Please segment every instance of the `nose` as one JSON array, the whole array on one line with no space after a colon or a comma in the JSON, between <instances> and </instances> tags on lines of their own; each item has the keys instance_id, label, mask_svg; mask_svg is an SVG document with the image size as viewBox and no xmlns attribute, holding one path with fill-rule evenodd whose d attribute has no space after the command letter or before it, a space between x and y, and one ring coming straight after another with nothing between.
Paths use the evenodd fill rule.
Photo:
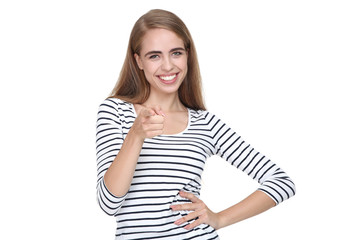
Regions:
<instances>
[{"instance_id":1,"label":"nose","mask_svg":"<svg viewBox=\"0 0 360 240\"><path fill-rule=\"evenodd\" d=\"M172 70L174 66L170 57L164 57L162 63L162 69L163 71L167 71L168 72Z\"/></svg>"}]
</instances>

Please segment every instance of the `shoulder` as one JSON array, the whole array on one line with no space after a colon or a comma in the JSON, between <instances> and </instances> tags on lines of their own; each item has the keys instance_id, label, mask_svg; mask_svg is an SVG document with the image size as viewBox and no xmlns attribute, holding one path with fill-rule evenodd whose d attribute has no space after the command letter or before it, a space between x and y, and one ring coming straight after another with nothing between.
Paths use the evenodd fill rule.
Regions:
<instances>
[{"instance_id":1,"label":"shoulder","mask_svg":"<svg viewBox=\"0 0 360 240\"><path fill-rule=\"evenodd\" d=\"M212 125L219 121L220 119L213 113L206 110L195 110L191 109L191 115L192 123L204 125Z\"/></svg>"},{"instance_id":2,"label":"shoulder","mask_svg":"<svg viewBox=\"0 0 360 240\"><path fill-rule=\"evenodd\" d=\"M98 113L97 117L98 121L98 124L103 123L115 123L118 125L122 125L123 123L127 123L132 121L135 117L135 116L132 103L127 102L117 98L106 98L108 99L103 100L98 109Z\"/></svg>"},{"instance_id":3,"label":"shoulder","mask_svg":"<svg viewBox=\"0 0 360 240\"><path fill-rule=\"evenodd\" d=\"M100 104L99 109L100 110L106 110L114 112L119 112L117 113L123 112L132 111L132 104L118 98L107 98Z\"/></svg>"}]
</instances>

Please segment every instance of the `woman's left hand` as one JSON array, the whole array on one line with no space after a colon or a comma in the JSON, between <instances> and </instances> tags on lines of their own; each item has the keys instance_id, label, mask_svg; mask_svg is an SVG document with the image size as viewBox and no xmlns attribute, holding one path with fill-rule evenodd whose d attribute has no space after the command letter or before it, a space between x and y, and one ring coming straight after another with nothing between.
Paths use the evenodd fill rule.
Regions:
<instances>
[{"instance_id":1,"label":"woman's left hand","mask_svg":"<svg viewBox=\"0 0 360 240\"><path fill-rule=\"evenodd\" d=\"M186 210L193 211L186 216L181 218L174 222L176 225L180 225L186 222L196 218L198 217L198 219L193 222L192 223L185 226L184 228L188 230L192 229L197 226L204 223L209 225L213 227L214 229L218 229L219 227L219 219L220 221L218 214L211 211L206 205L203 201L198 198L193 194L186 192L181 192L179 193L181 197L189 199L192 203L173 205L172 204L171 209L175 211Z\"/></svg>"}]
</instances>

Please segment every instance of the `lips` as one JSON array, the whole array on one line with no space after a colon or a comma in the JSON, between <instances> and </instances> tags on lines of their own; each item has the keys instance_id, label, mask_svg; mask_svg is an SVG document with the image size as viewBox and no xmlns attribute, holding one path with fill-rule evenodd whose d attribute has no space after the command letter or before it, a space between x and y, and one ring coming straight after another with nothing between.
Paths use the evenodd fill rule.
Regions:
<instances>
[{"instance_id":1,"label":"lips","mask_svg":"<svg viewBox=\"0 0 360 240\"><path fill-rule=\"evenodd\" d=\"M159 76L161 79L165 81L169 81L173 80L176 76L176 74L172 74L174 75L164 76Z\"/></svg>"},{"instance_id":2,"label":"lips","mask_svg":"<svg viewBox=\"0 0 360 240\"><path fill-rule=\"evenodd\" d=\"M173 73L175 74L162 75L158 75L158 77L161 81L162 82L166 84L170 84L175 82L177 78L178 74L179 73Z\"/></svg>"}]
</instances>

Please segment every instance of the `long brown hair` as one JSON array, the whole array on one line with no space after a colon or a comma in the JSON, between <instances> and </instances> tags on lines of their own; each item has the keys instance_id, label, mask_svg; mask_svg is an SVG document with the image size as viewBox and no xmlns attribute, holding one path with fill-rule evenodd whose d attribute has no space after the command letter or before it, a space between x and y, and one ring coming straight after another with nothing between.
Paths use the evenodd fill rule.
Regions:
<instances>
[{"instance_id":1,"label":"long brown hair","mask_svg":"<svg viewBox=\"0 0 360 240\"><path fill-rule=\"evenodd\" d=\"M116 97L128 102L140 104L144 103L148 98L150 94L150 86L146 79L143 71L141 71L137 65L134 55L135 53L140 54L142 40L147 30L157 28L161 28L169 30L175 33L183 40L185 49L188 51L188 72L178 90L179 99L184 106L197 110L205 110L205 107L202 95L201 81L201 77L195 46L189 31L181 19L171 12L163 10L156 9L148 12L138 19L133 28L130 37L126 57L118 80L111 94L111 97Z\"/></svg>"}]
</instances>

